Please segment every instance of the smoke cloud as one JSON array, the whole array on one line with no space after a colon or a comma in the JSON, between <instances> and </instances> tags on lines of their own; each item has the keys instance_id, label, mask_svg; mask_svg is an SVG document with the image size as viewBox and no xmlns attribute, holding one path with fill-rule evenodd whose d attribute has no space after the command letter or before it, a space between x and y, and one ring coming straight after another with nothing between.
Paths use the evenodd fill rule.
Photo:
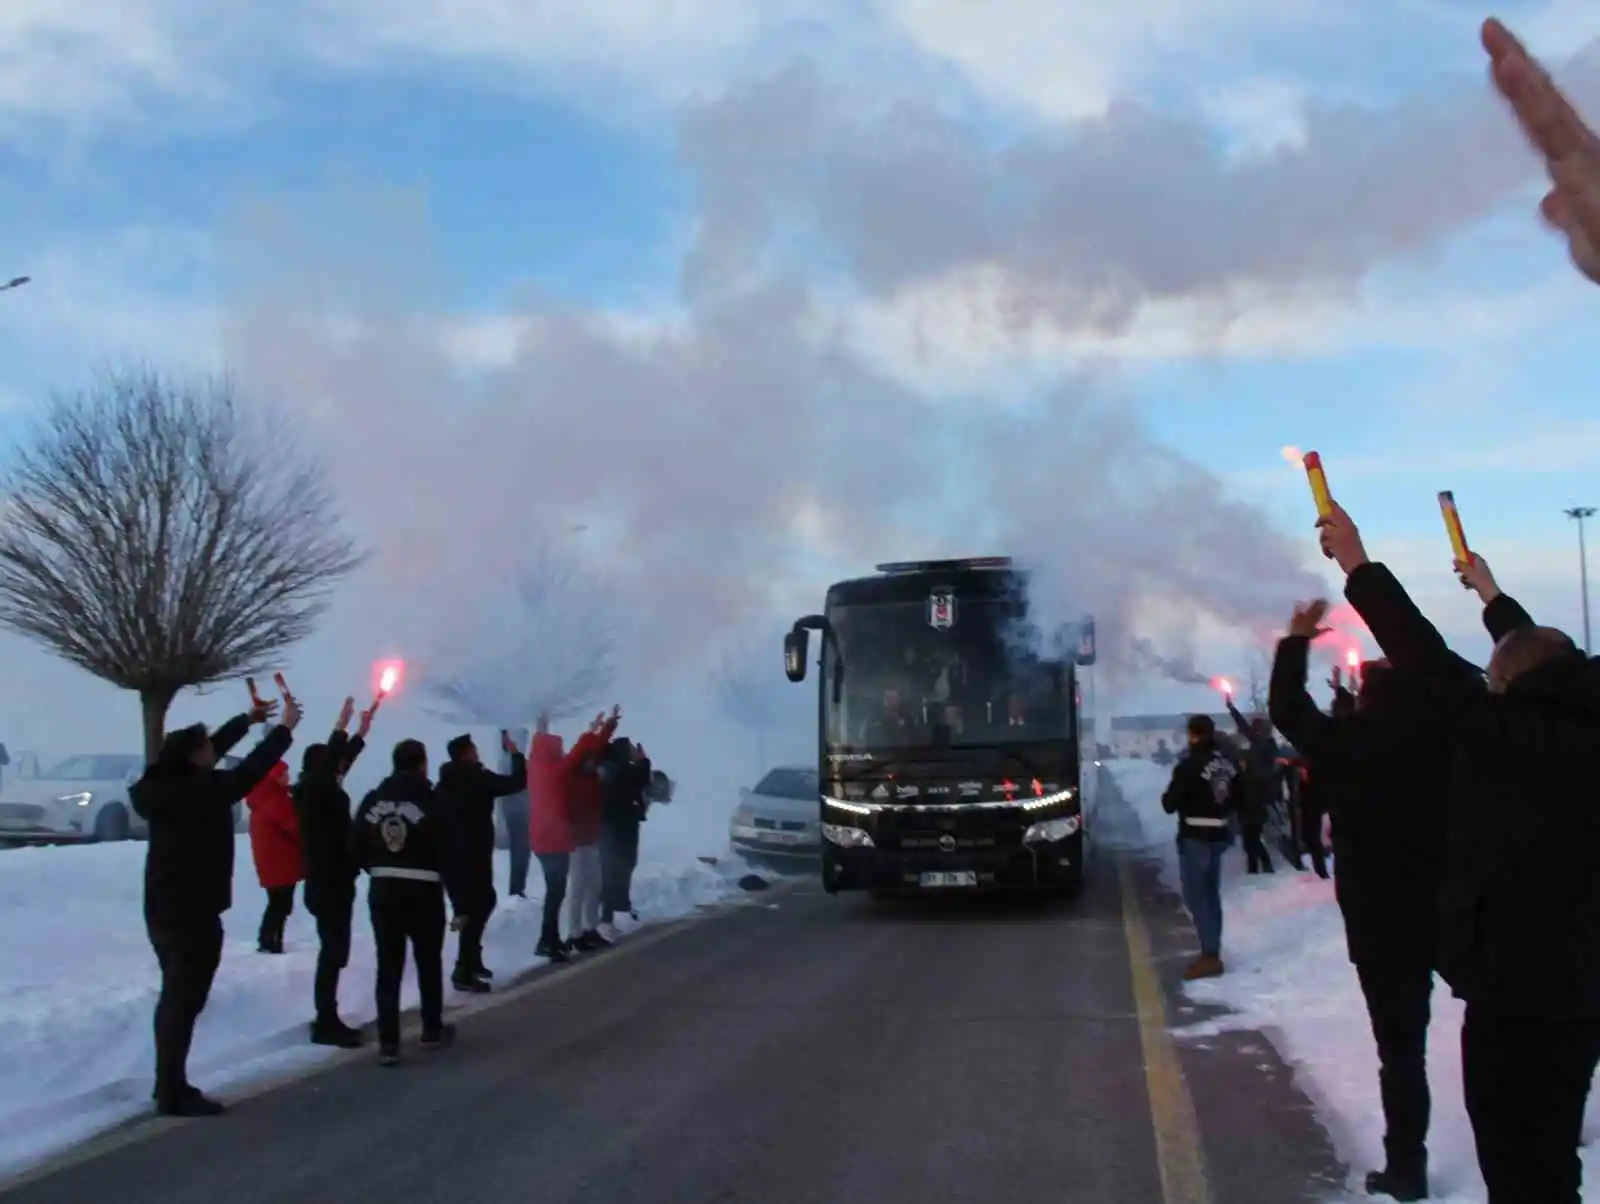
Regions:
<instances>
[{"instance_id":1,"label":"smoke cloud","mask_svg":"<svg viewBox=\"0 0 1600 1204\"><path fill-rule=\"evenodd\" d=\"M803 63L740 86L682 119L681 161L702 203L671 304L628 319L536 298L484 320L514 343L498 362L463 365L440 318L443 272L419 206L405 196L317 212L316 233L283 213L309 211L303 201L254 214L240 226L239 283L230 319L232 361L245 381L291 406L337 460L349 510L376 553L364 584L385 616L385 600L424 593L437 614L471 613L479 596L514 576L525 541L585 525L574 551L606 569L608 599L630 618L627 663L636 674L661 675L708 656L729 632L817 602L829 578L885 559L1010 553L1034 571L1041 626L1096 616L1102 655L1114 671L1173 670L1136 637L1180 645L1201 618L1249 631L1280 623L1292 600L1322 591L1271 517L1233 500L1215 475L1158 440L1103 376L1079 371L1024 398L928 398L876 365L851 338L847 310L933 282L999 281L1019 325L1114 329L1154 300L1208 298L1223 307L1278 290L1345 286L1385 259L1423 249L1500 205L1531 179L1529 159L1481 86L1453 88L1387 113L1315 112L1305 147L1241 166L1224 160L1203 126L1128 104L1095 121L1000 142L932 105L847 112L820 70ZM1600 56L1591 48L1568 72L1585 94L1600 76ZM1177 618L1171 631L1138 631L1152 604Z\"/></svg>"}]
</instances>

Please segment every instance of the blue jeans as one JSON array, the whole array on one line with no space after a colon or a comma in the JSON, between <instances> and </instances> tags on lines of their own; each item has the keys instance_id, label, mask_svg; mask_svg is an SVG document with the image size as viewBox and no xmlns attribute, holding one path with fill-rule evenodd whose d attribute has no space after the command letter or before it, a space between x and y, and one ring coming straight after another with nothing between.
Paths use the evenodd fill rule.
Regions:
<instances>
[{"instance_id":1,"label":"blue jeans","mask_svg":"<svg viewBox=\"0 0 1600 1204\"><path fill-rule=\"evenodd\" d=\"M525 894L530 865L530 833L529 828L530 814L525 795L502 800L501 805L507 831L510 868L509 895L521 895Z\"/></svg>"},{"instance_id":2,"label":"blue jeans","mask_svg":"<svg viewBox=\"0 0 1600 1204\"><path fill-rule=\"evenodd\" d=\"M1223 914L1220 890L1222 858L1228 846L1226 842L1180 837L1178 841L1180 878L1182 899L1195 925L1202 956L1219 957L1223 930Z\"/></svg>"}]
</instances>

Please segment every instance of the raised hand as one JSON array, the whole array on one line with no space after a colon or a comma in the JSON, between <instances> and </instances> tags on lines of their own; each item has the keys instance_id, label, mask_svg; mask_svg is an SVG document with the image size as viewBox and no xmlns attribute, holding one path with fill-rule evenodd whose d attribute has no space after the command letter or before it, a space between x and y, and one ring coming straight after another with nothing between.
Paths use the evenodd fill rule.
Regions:
<instances>
[{"instance_id":1,"label":"raised hand","mask_svg":"<svg viewBox=\"0 0 1600 1204\"><path fill-rule=\"evenodd\" d=\"M1316 525L1320 532L1320 543L1325 556L1335 561L1347 575L1368 562L1368 556L1358 528L1345 510L1336 503L1331 514L1318 520Z\"/></svg>"},{"instance_id":2,"label":"raised hand","mask_svg":"<svg viewBox=\"0 0 1600 1204\"><path fill-rule=\"evenodd\" d=\"M264 723L271 719L275 713L279 704L276 700L257 700L247 714L251 724Z\"/></svg>"},{"instance_id":3,"label":"raised hand","mask_svg":"<svg viewBox=\"0 0 1600 1204\"><path fill-rule=\"evenodd\" d=\"M281 725L292 732L296 729L302 717L301 704L290 694L285 700L283 715L280 721Z\"/></svg>"},{"instance_id":4,"label":"raised hand","mask_svg":"<svg viewBox=\"0 0 1600 1204\"><path fill-rule=\"evenodd\" d=\"M354 714L355 704L353 697L347 697L343 703L334 729L341 732L347 731L349 723Z\"/></svg>"},{"instance_id":5,"label":"raised hand","mask_svg":"<svg viewBox=\"0 0 1600 1204\"><path fill-rule=\"evenodd\" d=\"M376 703L372 708L361 712L357 736L364 741L370 732L377 708Z\"/></svg>"},{"instance_id":6,"label":"raised hand","mask_svg":"<svg viewBox=\"0 0 1600 1204\"><path fill-rule=\"evenodd\" d=\"M1288 636L1314 640L1331 632L1333 628L1323 625L1329 609L1329 602L1325 599L1318 599L1296 604L1288 628Z\"/></svg>"},{"instance_id":7,"label":"raised hand","mask_svg":"<svg viewBox=\"0 0 1600 1204\"><path fill-rule=\"evenodd\" d=\"M1567 238L1572 261L1591 282L1600 283L1600 141L1543 67L1504 25L1491 17L1482 27L1481 41L1490 58L1493 82L1514 112L1528 140L1543 158L1553 187L1543 198L1539 207L1544 220Z\"/></svg>"},{"instance_id":8,"label":"raised hand","mask_svg":"<svg viewBox=\"0 0 1600 1204\"><path fill-rule=\"evenodd\" d=\"M1487 562L1479 555L1472 553L1468 561L1454 561L1454 568L1463 587L1476 593L1482 602L1486 605L1500 595L1501 591Z\"/></svg>"}]
</instances>

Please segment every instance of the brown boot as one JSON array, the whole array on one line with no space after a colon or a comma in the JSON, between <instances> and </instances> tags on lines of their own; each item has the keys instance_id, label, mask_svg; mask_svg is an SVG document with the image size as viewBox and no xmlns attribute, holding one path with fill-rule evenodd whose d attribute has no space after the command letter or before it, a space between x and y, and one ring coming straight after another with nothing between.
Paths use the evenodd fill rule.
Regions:
<instances>
[{"instance_id":1,"label":"brown boot","mask_svg":"<svg viewBox=\"0 0 1600 1204\"><path fill-rule=\"evenodd\" d=\"M1224 965L1220 958L1202 955L1193 962L1184 974L1185 981L1190 981L1221 976L1224 972Z\"/></svg>"}]
</instances>

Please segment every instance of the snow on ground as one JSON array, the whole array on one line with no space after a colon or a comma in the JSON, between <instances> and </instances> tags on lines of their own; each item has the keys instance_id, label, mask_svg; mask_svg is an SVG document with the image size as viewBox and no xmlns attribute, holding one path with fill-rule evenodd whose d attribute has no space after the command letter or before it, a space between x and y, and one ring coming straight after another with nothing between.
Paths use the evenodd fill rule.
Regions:
<instances>
[{"instance_id":1,"label":"snow on ground","mask_svg":"<svg viewBox=\"0 0 1600 1204\"><path fill-rule=\"evenodd\" d=\"M1309 872L1297 873L1274 851L1275 875L1245 875L1243 851L1236 844L1224 862L1224 978L1188 984L1186 991L1195 1002L1226 1006L1230 1015L1178 1029L1179 1036L1196 1040L1226 1028L1258 1029L1270 1038L1320 1112L1340 1156L1351 1166L1353 1190L1367 1170L1381 1166L1383 1126L1376 1057L1364 1001L1346 950L1343 927L1331 884ZM1462 1007L1442 982L1436 983L1429 1037L1429 1075L1434 1099L1429 1144L1431 1187L1440 1204L1479 1204L1486 1200L1463 1100L1459 1052ZM1107 762L1138 818L1145 852L1162 864L1164 879L1177 890L1175 820L1161 810L1160 798L1171 772L1145 760ZM1600 1148L1584 1149L1585 1201L1600 1203ZM1600 1130L1600 1102L1591 1096L1586 1134Z\"/></svg>"},{"instance_id":2,"label":"snow on ground","mask_svg":"<svg viewBox=\"0 0 1600 1204\"><path fill-rule=\"evenodd\" d=\"M0 1176L147 1110L153 1070L152 1015L160 980L142 922L143 843L10 850L0 854L0 923L8 935L0 947ZM190 1067L192 1080L205 1089L225 1091L332 1055L307 1043L316 947L314 922L298 893L283 956L257 954L255 936L265 899L253 872L247 837L237 844L233 908L227 915L224 960L198 1030ZM705 817L676 805L654 809L646 826L633 896L644 924L676 918L729 897L748 865L726 853L724 841L707 842ZM485 958L501 982L541 963L535 956L543 885L534 861L526 900L506 897L508 853L497 853L495 880L502 899L487 932ZM341 986L342 1015L355 1024L373 1020L374 956L364 903L358 899L352 959ZM405 1005L416 1005L415 980L407 973ZM698 860L706 853L719 855L715 868ZM446 947L448 973L454 938Z\"/></svg>"}]
</instances>

